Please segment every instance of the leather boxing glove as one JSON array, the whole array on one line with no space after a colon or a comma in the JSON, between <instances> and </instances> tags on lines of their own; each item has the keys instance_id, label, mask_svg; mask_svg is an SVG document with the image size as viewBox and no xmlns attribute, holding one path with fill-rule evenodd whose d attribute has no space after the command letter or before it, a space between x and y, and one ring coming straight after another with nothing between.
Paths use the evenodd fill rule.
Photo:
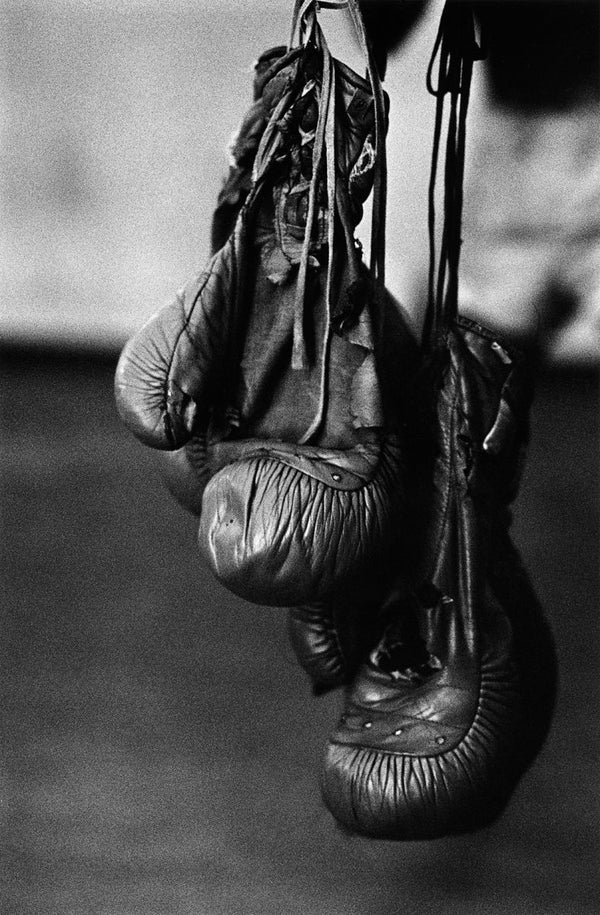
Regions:
<instances>
[{"instance_id":1,"label":"leather boxing glove","mask_svg":"<svg viewBox=\"0 0 600 915\"><path fill-rule=\"evenodd\" d=\"M328 745L322 779L323 798L335 817L348 829L371 836L392 839L426 839L477 828L493 820L504 807L518 779L539 749L551 720L555 665L549 630L506 530L509 522L508 504L516 492L526 435L530 388L522 364L479 326L460 318L448 333L433 376L439 378L434 411L427 411L416 475L422 480L418 492L421 564L412 598L398 596L395 619L361 668L346 698L344 713ZM531 660L542 682L528 695L533 680L528 670Z\"/></svg>"},{"instance_id":2,"label":"leather boxing glove","mask_svg":"<svg viewBox=\"0 0 600 915\"><path fill-rule=\"evenodd\" d=\"M360 579L377 580L388 565L392 536L399 523L403 495L399 446L389 441L373 454L374 462L370 468L358 448L352 453L316 451L313 457L306 448L287 451L270 443L259 449L252 440L248 457L230 462L211 479L204 492L199 537L202 552L219 580L235 593L255 602L283 606L323 599L341 586Z\"/></svg>"},{"instance_id":3,"label":"leather boxing glove","mask_svg":"<svg viewBox=\"0 0 600 915\"><path fill-rule=\"evenodd\" d=\"M330 56L312 4L305 7L305 44L289 51L273 50L261 72L253 108L241 132L239 169L245 173L252 162L252 182L231 235L199 275L127 344L117 368L116 393L120 416L136 436L152 447L177 453L167 466L168 485L180 501L200 516L200 548L217 578L238 595L263 603L285 605L324 600L352 579L379 575L403 502L401 444L397 429L385 417L378 348L382 308L374 278L362 265L353 234L364 200L377 176L383 132L382 90L374 78L367 82Z\"/></svg>"}]
</instances>

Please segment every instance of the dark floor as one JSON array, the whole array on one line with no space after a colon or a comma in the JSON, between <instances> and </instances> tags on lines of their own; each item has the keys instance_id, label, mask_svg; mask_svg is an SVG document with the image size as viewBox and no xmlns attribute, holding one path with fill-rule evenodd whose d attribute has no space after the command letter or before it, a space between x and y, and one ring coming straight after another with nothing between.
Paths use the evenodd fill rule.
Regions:
<instances>
[{"instance_id":1,"label":"dark floor","mask_svg":"<svg viewBox=\"0 0 600 915\"><path fill-rule=\"evenodd\" d=\"M395 844L345 838L320 803L317 778L323 744L335 720L340 696L313 698L287 644L283 614L237 601L209 579L196 557L194 523L166 496L152 473L148 454L121 429L112 410L112 363L84 359L67 361L13 355L3 359L3 403L4 635L2 652L3 768L0 784L2 915L421 915L425 912L455 915L569 915L600 912L598 885L598 595L598 380L590 374L547 374L542 379L534 412L534 437L514 530L556 632L561 664L561 695L551 739L500 822L481 834L430 843Z\"/></svg>"}]
</instances>

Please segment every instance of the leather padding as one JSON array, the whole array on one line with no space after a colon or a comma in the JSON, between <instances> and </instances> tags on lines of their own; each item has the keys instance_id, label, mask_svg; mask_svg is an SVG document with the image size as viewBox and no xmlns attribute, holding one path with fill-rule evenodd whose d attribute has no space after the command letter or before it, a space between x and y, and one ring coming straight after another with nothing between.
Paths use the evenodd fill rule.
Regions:
<instances>
[{"instance_id":1,"label":"leather padding","mask_svg":"<svg viewBox=\"0 0 600 915\"><path fill-rule=\"evenodd\" d=\"M391 583L393 565L374 578L355 580L343 585L324 600L300 605L290 608L288 618L288 631L291 645L297 660L309 677L315 694L320 694L350 682L363 660L368 649L377 643L383 629L382 621L385 613L385 599Z\"/></svg>"},{"instance_id":2,"label":"leather padding","mask_svg":"<svg viewBox=\"0 0 600 915\"><path fill-rule=\"evenodd\" d=\"M443 658L443 669L424 684L394 684L370 662L361 669L345 707L344 717L328 744L322 778L324 800L340 822L353 831L377 838L414 840L427 839L468 830L491 821L506 798L506 774L510 769L510 755L521 712L516 670L512 657L511 628L504 614L489 603L484 631L480 631L481 653L478 665L470 664L457 643L444 656L436 639L430 639L429 646ZM447 635L456 620L446 626L437 626Z\"/></svg>"},{"instance_id":3,"label":"leather padding","mask_svg":"<svg viewBox=\"0 0 600 915\"><path fill-rule=\"evenodd\" d=\"M388 443L384 445L372 478L357 488L341 489L269 455L229 463L211 479L204 492L199 531L200 548L216 577L232 591L248 600L271 605L287 606L321 599L355 578L377 576L388 564L390 547L404 501L403 470L399 446Z\"/></svg>"},{"instance_id":4,"label":"leather padding","mask_svg":"<svg viewBox=\"0 0 600 915\"><path fill-rule=\"evenodd\" d=\"M359 672L346 697L344 712L327 748L321 786L326 805L346 828L372 837L409 840L432 838L480 827L494 819L506 803L518 779L540 747L549 722L548 708L541 710L545 725L526 749L522 744L537 710L525 697L525 659L532 643L514 644L532 625L510 625L516 609L503 603L517 603L520 618L538 619L539 607L521 574L515 576L514 588L502 588L491 568L497 545L507 538L508 503L515 493L527 434L527 411L532 394L523 362L498 344L489 332L461 318L450 331L429 380L436 379L431 410L424 386L422 415L426 423L414 433L420 439L419 464L413 467L422 533L416 548L421 558L413 603L399 601L396 624L414 620L428 660L421 668L390 671L381 662L401 627L391 627ZM500 415L509 416L492 453L483 448ZM520 573L515 553L503 548L504 573ZM511 390L509 414L504 408Z\"/></svg>"},{"instance_id":5,"label":"leather padding","mask_svg":"<svg viewBox=\"0 0 600 915\"><path fill-rule=\"evenodd\" d=\"M167 485L178 500L200 518L199 544L219 580L246 599L285 606L323 599L360 575L374 576L385 564L404 500L400 449L391 438L397 433L397 418L386 409L386 386L382 371L382 330L386 301L377 260L371 272L365 268L354 233L370 190L379 190L385 158L382 143L386 127L378 80L365 80L331 56L318 23L301 48L272 50L260 60L255 82L255 100L234 145L234 164L221 199L227 207L221 229L236 215L229 239L222 241L206 267L126 344L117 367L115 387L118 410L125 424L146 445L173 454L162 462ZM381 449L375 467L356 471L365 442Z\"/></svg>"},{"instance_id":6,"label":"leather padding","mask_svg":"<svg viewBox=\"0 0 600 915\"><path fill-rule=\"evenodd\" d=\"M115 377L115 392L117 407L122 420L138 439L150 447L165 450L178 449L188 442L199 422L219 400L226 378L235 303L234 280L236 273L237 245L236 236L232 236L228 243L213 256L205 269L191 279L170 304L158 311L128 342L121 353Z\"/></svg>"}]
</instances>

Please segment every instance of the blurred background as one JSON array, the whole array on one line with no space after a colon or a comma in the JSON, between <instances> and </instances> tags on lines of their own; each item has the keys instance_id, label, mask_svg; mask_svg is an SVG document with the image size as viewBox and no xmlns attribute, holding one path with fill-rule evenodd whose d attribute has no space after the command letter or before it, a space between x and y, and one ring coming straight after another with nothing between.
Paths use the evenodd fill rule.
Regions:
<instances>
[{"instance_id":1,"label":"blurred background","mask_svg":"<svg viewBox=\"0 0 600 915\"><path fill-rule=\"evenodd\" d=\"M4 340L59 346L117 348L208 257L210 221L217 191L228 167L227 145L251 100L252 63L263 50L288 40L292 4L286 0L256 0L242 5L231 0L95 0L91 2L72 0L1 0L1 19L3 136L1 170L3 216L1 229L2 309L0 320ZM407 302L427 258L426 190L434 108L423 83L437 18L434 10L423 32L410 38L411 52L388 73L394 109L390 198L390 289ZM363 66L345 15L324 13L333 50L353 65Z\"/></svg>"},{"instance_id":2,"label":"blurred background","mask_svg":"<svg viewBox=\"0 0 600 915\"><path fill-rule=\"evenodd\" d=\"M164 494L147 454L120 428L112 403L112 377L118 352L126 338L208 258L211 209L227 166L227 143L251 99L251 64L264 49L287 40L291 3L286 0L42 0L0 0L0 296L2 443L2 768L0 776L0 911L5 915L196 915L302 913L329 915L385 915L389 913L591 913L600 910L598 886L598 449L597 210L599 175L593 99L530 115L527 137L515 127L508 153L501 155L497 124L513 115L492 95L487 67L477 68L470 120L464 243L465 309L535 348L539 366L530 455L513 529L555 632L561 668L561 688L554 728L545 749L499 824L477 835L405 846L348 838L338 832L319 800L317 780L322 748L339 712L339 694L314 699L290 652L282 612L243 604L211 581L196 555L194 523ZM385 86L391 98L388 283L414 329L420 324L427 259L427 187L435 103L425 90L425 75L442 5L431 3L389 61ZM527 159L531 176L547 174L548 161L539 155L541 133L547 148L565 149L576 135L575 151L551 163L552 184L568 191L546 207L554 215L539 272L513 258L541 242L536 228L480 217L507 211L497 195L515 161ZM360 69L360 57L342 14L325 14L334 53ZM554 269L565 246L563 230L586 245L577 281ZM513 283L503 302L483 292L492 273L504 281L535 274L537 287L527 295ZM492 261L490 251L510 223L511 254ZM522 174L519 194L540 195L534 180Z\"/></svg>"}]
</instances>

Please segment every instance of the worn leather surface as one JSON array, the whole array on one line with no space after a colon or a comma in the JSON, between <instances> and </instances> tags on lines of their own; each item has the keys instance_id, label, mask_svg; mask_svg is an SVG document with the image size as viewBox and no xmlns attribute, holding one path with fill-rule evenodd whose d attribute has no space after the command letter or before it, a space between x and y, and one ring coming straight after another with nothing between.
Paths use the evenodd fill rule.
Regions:
<instances>
[{"instance_id":1,"label":"worn leather surface","mask_svg":"<svg viewBox=\"0 0 600 915\"><path fill-rule=\"evenodd\" d=\"M288 607L293 648L319 691L349 680L363 661L346 697L344 713L328 746L322 781L325 802L344 827L371 836L398 839L431 838L483 825L496 815L543 740L551 716L552 664L527 665L539 632L542 656L552 654L551 638L508 534L508 505L516 493L526 436L530 390L522 361L477 325L459 319L433 360L406 413L394 391L402 386L401 353L385 320L383 294L361 262L353 234L375 174L374 105L369 84L337 61L327 80L315 47L289 52L277 48L259 62L254 101L234 146L234 166L221 195L214 237L216 251L206 267L128 343L120 359L115 381L118 409L126 425L144 443L167 454L164 476L175 497L199 518L199 548L218 580L245 599ZM336 155L320 161L315 138L323 124L323 149ZM538 727L528 726L545 701ZM407 488L412 489L413 512L407 510Z\"/></svg>"},{"instance_id":2,"label":"worn leather surface","mask_svg":"<svg viewBox=\"0 0 600 915\"><path fill-rule=\"evenodd\" d=\"M341 488L349 488L348 473L355 477L355 485L360 486L370 475L378 460L381 433L364 431L354 439L354 447L348 450L327 448L322 446L302 446L274 440L270 437L223 438L223 429L213 425L210 437L207 428L196 427L186 445L174 451L154 450L153 456L158 472L171 493L183 507L196 516L200 516L204 489L211 477L227 463L249 455L253 450L258 454L265 446L273 449L281 459L290 461L291 451L296 455L295 466L321 479L334 488L338 486L327 466L331 463L336 465L336 472L341 474ZM418 356L416 344L399 311L399 306L388 292L384 304L383 338L378 351L378 371L386 425L404 451L403 439L407 412L406 391L414 374ZM344 417L344 394L343 377L337 377L332 373L327 414L330 424ZM336 441L335 435L322 435L320 440ZM288 405L290 414L294 415L295 405Z\"/></svg>"},{"instance_id":3,"label":"worn leather surface","mask_svg":"<svg viewBox=\"0 0 600 915\"><path fill-rule=\"evenodd\" d=\"M421 560L413 594L398 594L395 620L360 670L346 697L343 715L328 745L322 777L323 798L335 817L348 829L375 837L394 839L431 838L482 826L499 814L518 778L540 747L551 713L551 700L531 704L527 696L527 660L541 611L508 538L508 504L516 491L527 432L527 411L532 394L525 366L517 356L508 353L488 332L467 321L458 320L426 381L424 392L437 377L433 410L422 396L420 443L415 456L424 472L414 468L422 538L416 547ZM545 685L552 696L552 648L543 626L539 632ZM526 739L532 719L540 710L543 723L534 740ZM502 542L502 573L498 571L497 545Z\"/></svg>"},{"instance_id":4,"label":"worn leather surface","mask_svg":"<svg viewBox=\"0 0 600 915\"><path fill-rule=\"evenodd\" d=\"M305 329L309 363L301 373L290 368L297 272L304 228L308 183L296 158L300 147L288 140L289 154L276 157L271 166L273 176L256 199L251 212L243 210L230 237L198 275L130 341L123 352L116 375L116 401L123 421L145 444L162 449L177 449L185 444L210 411L222 426L233 409L240 414L240 434L298 441L310 426L323 400L327 413L314 439L330 447L352 447L356 427L380 427L383 422L375 352L372 304L367 302L342 334L326 333L325 278L327 209L322 202L312 249L314 261L308 275ZM338 170L347 183L346 193L354 208L354 226L360 217L360 205L370 188L372 167L355 176L354 168L374 122L365 81L338 62L338 94L346 104L338 106ZM305 79L300 71L296 50L277 60L259 98L262 126L287 91L296 90L285 116L293 127ZM350 279L348 261L339 253L336 257L336 296L343 302ZM284 191L289 198L295 187L294 210L279 211L275 205Z\"/></svg>"},{"instance_id":5,"label":"worn leather surface","mask_svg":"<svg viewBox=\"0 0 600 915\"><path fill-rule=\"evenodd\" d=\"M217 205L213 214L211 229L211 247L213 254L226 244L234 229L238 215L252 187L252 169L256 153L269 116L268 100L263 97L264 87L286 63L287 47L278 46L268 50L259 57L254 66L253 96L254 102L244 117L230 146L231 162L228 175L218 195Z\"/></svg>"},{"instance_id":6,"label":"worn leather surface","mask_svg":"<svg viewBox=\"0 0 600 915\"><path fill-rule=\"evenodd\" d=\"M138 439L150 447L166 450L177 450L189 441L195 429L202 426L215 404L219 404L223 390L227 383L227 372L232 343L229 328L234 324L236 265L239 243L233 235L228 244L215 254L207 266L178 293L173 302L161 310L144 325L124 347L118 363L115 379L116 405L123 422Z\"/></svg>"},{"instance_id":7,"label":"worn leather surface","mask_svg":"<svg viewBox=\"0 0 600 915\"><path fill-rule=\"evenodd\" d=\"M204 492L199 530L200 548L215 576L233 592L256 602L284 606L323 599L342 584L346 585L355 578L375 579L388 567L393 536L399 524L404 500L401 453L398 445L389 440L382 448L371 479L356 488L356 479L351 480L351 488L342 489L335 478L345 473L329 463L333 486L265 451L263 456L229 463L210 480Z\"/></svg>"},{"instance_id":8,"label":"worn leather surface","mask_svg":"<svg viewBox=\"0 0 600 915\"><path fill-rule=\"evenodd\" d=\"M291 645L298 661L309 677L315 694L320 694L349 683L373 647L378 643L390 614L390 592L398 575L397 552L403 548L398 538L403 535L405 525L402 518L394 534L393 545L385 551L389 559L377 577L363 577L351 581L322 601L297 606L290 609L288 617L288 631Z\"/></svg>"},{"instance_id":9,"label":"worn leather surface","mask_svg":"<svg viewBox=\"0 0 600 915\"><path fill-rule=\"evenodd\" d=\"M362 266L351 234L372 185L375 161L373 147L374 105L369 83L336 60L335 65L335 209L331 209L321 170L316 186L316 215L310 238L308 271L302 291L304 364L292 365L298 312L298 287L312 178L312 147L323 85L319 53L311 45L304 49L274 49L261 59L255 84L255 100L234 146L235 163L220 200L238 212L233 230L202 271L125 346L114 378L118 410L125 424L146 445L172 454L163 463L165 479L176 498L200 518L200 549L221 582L248 600L285 605L324 599L349 576L374 575L382 565L404 497L397 416L386 407L386 376L393 377L397 369L384 361L381 340L382 309L367 270ZM332 253L328 249L332 219L338 240ZM332 313L345 315L334 327ZM365 447L372 457L364 469Z\"/></svg>"}]
</instances>

